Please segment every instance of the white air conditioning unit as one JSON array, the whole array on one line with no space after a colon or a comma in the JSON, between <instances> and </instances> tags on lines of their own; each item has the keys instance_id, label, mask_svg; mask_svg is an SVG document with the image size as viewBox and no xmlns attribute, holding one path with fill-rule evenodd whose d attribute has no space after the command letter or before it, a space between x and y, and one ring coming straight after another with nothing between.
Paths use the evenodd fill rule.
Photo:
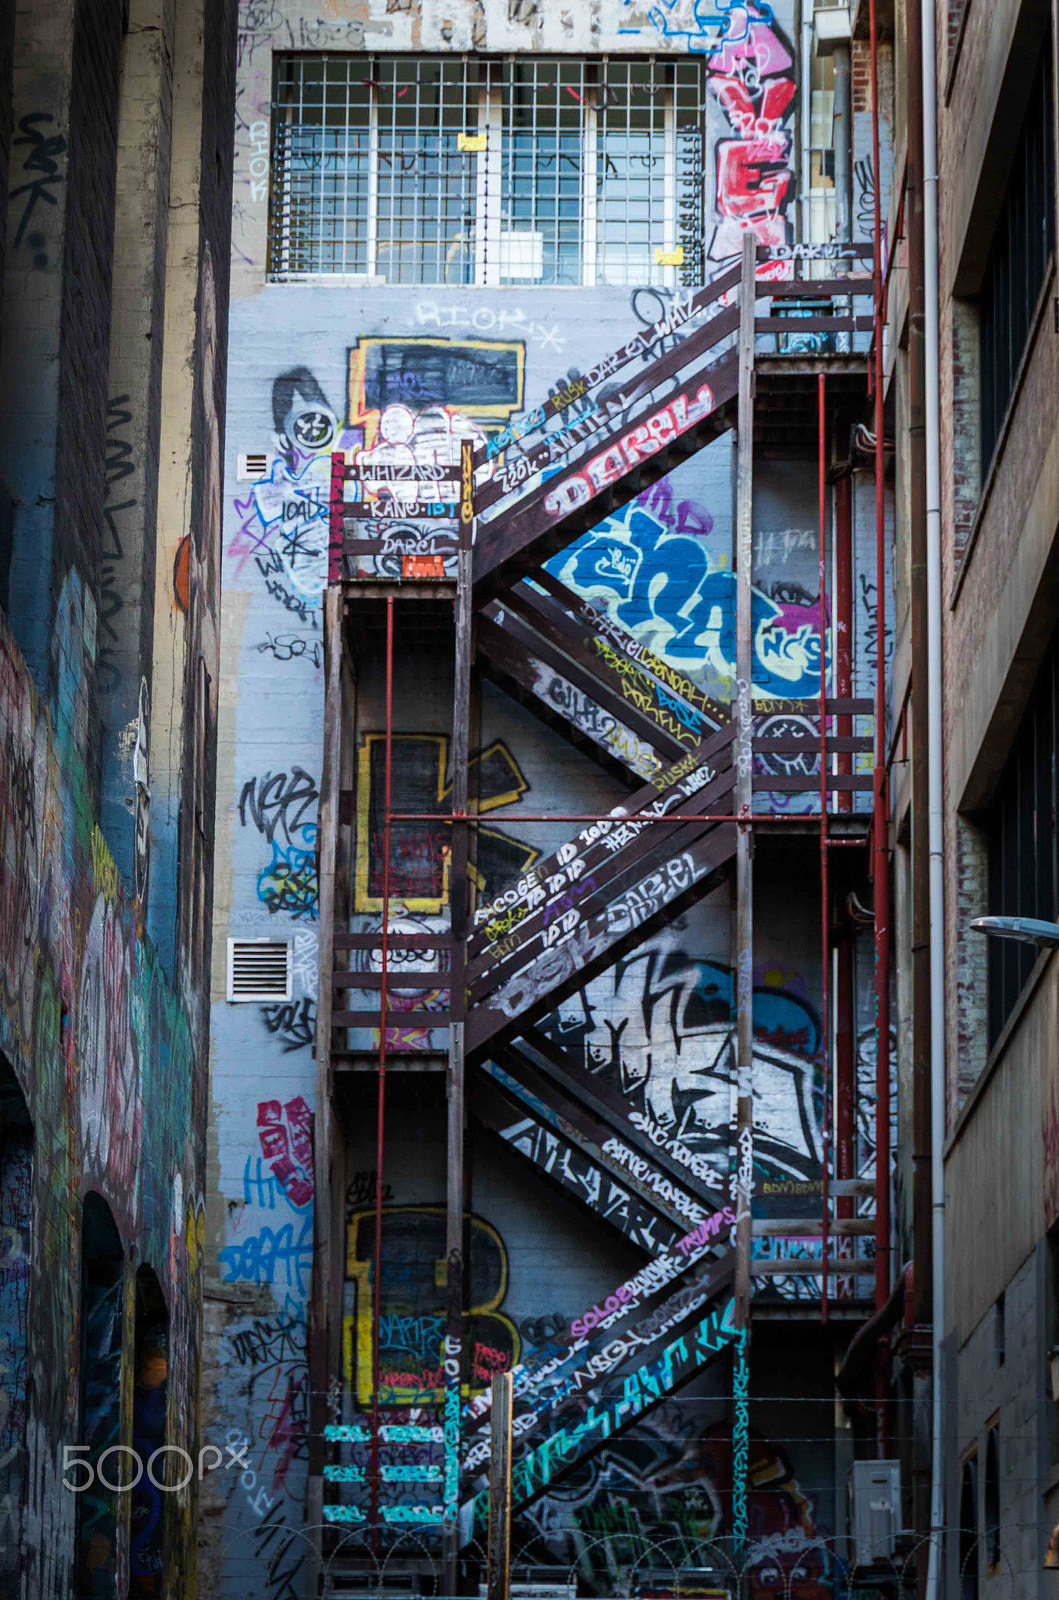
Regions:
<instances>
[{"instance_id":1,"label":"white air conditioning unit","mask_svg":"<svg viewBox=\"0 0 1059 1600\"><path fill-rule=\"evenodd\" d=\"M868 1566L892 1560L901 1517L901 1494L900 1463L896 1460L869 1460L854 1462L851 1475L852 1523L855 1567Z\"/></svg>"},{"instance_id":2,"label":"white air conditioning unit","mask_svg":"<svg viewBox=\"0 0 1059 1600\"><path fill-rule=\"evenodd\" d=\"M290 942L264 938L229 938L227 945L227 980L226 997L229 1003L248 1002L268 1003L290 1001L292 997L293 946Z\"/></svg>"},{"instance_id":3,"label":"white air conditioning unit","mask_svg":"<svg viewBox=\"0 0 1059 1600\"><path fill-rule=\"evenodd\" d=\"M851 39L851 30L850 7L842 5L817 6L813 14L814 46L816 54L821 56L833 53L835 46L839 44L849 44Z\"/></svg>"}]
</instances>

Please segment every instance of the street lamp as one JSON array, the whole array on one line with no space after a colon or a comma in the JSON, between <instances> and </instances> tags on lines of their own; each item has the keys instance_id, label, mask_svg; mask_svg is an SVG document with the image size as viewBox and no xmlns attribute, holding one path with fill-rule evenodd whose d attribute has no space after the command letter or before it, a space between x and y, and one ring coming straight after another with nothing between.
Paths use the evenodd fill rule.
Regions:
<instances>
[{"instance_id":1,"label":"street lamp","mask_svg":"<svg viewBox=\"0 0 1059 1600\"><path fill-rule=\"evenodd\" d=\"M986 916L973 920L970 924L971 930L990 936L1010 939L1046 947L1059 947L1059 923L1027 918L1000 916Z\"/></svg>"}]
</instances>

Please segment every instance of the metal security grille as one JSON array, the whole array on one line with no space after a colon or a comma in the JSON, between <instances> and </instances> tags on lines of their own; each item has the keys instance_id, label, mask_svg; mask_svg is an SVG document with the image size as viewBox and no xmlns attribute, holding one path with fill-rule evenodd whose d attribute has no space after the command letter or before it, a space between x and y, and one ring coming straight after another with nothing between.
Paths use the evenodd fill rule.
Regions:
<instances>
[{"instance_id":1,"label":"metal security grille","mask_svg":"<svg viewBox=\"0 0 1059 1600\"><path fill-rule=\"evenodd\" d=\"M703 276L704 90L700 63L556 58L278 57L275 66L268 276L280 281L321 274L381 276L391 283L695 285Z\"/></svg>"}]
</instances>

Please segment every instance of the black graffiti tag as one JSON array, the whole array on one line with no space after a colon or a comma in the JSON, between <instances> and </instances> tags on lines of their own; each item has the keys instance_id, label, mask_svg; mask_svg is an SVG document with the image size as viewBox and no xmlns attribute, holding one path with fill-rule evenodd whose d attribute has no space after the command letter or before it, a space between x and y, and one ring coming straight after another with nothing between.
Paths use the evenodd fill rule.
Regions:
<instances>
[{"instance_id":1,"label":"black graffiti tag","mask_svg":"<svg viewBox=\"0 0 1059 1600\"><path fill-rule=\"evenodd\" d=\"M10 190L10 200L25 194L26 199L14 241L16 247L22 243L24 232L40 200L55 207L59 202L52 188L61 186L64 181L56 159L67 151L66 139L56 133L47 137L36 127L38 123L52 123L55 119L47 112L37 112L24 115L19 122L20 135L12 141L14 146L31 146L30 151L23 161L23 172L34 175L28 181Z\"/></svg>"},{"instance_id":2,"label":"black graffiti tag","mask_svg":"<svg viewBox=\"0 0 1059 1600\"><path fill-rule=\"evenodd\" d=\"M270 844L278 831L289 840L297 838L304 822L315 824L318 790L312 777L296 764L289 773L267 774L257 779L251 779L244 785L239 802L239 817L244 827L249 820Z\"/></svg>"},{"instance_id":3,"label":"black graffiti tag","mask_svg":"<svg viewBox=\"0 0 1059 1600\"><path fill-rule=\"evenodd\" d=\"M284 1053L312 1046L314 1038L316 1013L315 1003L307 996L299 1002L268 1005L261 1007L261 1016L268 1032L279 1039Z\"/></svg>"}]
</instances>

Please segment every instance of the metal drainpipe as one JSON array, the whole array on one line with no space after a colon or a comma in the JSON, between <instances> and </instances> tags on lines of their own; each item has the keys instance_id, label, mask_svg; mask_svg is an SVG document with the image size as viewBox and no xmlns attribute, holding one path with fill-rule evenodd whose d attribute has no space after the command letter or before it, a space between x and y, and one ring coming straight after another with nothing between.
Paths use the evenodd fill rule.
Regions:
<instances>
[{"instance_id":1,"label":"metal drainpipe","mask_svg":"<svg viewBox=\"0 0 1059 1600\"><path fill-rule=\"evenodd\" d=\"M840 244L852 241L852 127L851 104L851 55L849 43L834 44L832 53L834 89L833 140L834 155L835 215L834 237ZM844 352L852 349L852 335L839 335L838 348ZM848 316L852 314L852 301L843 297L840 314Z\"/></svg>"},{"instance_id":2,"label":"metal drainpipe","mask_svg":"<svg viewBox=\"0 0 1059 1600\"><path fill-rule=\"evenodd\" d=\"M874 461L876 571L876 608L875 756L873 790L873 908L875 960L874 985L876 1032L876 1168L875 1291L877 1312L887 1303L890 1291L890 1059L889 980L890 948L888 864L888 778L886 748L886 673L885 668L886 566L884 482L883 327L883 279L881 253L881 169L879 139L879 86L876 0L868 0L871 71L873 194L873 272L875 288L874 353L872 380L875 438ZM889 1454L891 1433L885 1380L882 1366L876 1366L877 1447L880 1458Z\"/></svg>"},{"instance_id":3,"label":"metal drainpipe","mask_svg":"<svg viewBox=\"0 0 1059 1600\"><path fill-rule=\"evenodd\" d=\"M924 159L924 46L930 10L927 0L907 0L907 177L906 206L909 300L908 323L908 448L911 654L912 898L913 1247L915 1324L933 1332L944 1309L933 1305L933 1257L932 1002L934 990L931 933L930 805L931 801L928 559L926 461L927 406L926 393ZM925 1375L914 1369L912 1431L913 1515L917 1538L917 1593L925 1598L935 1592L937 1562L931 1531L934 1507L934 1461L931 1447L933 1392Z\"/></svg>"},{"instance_id":4,"label":"metal drainpipe","mask_svg":"<svg viewBox=\"0 0 1059 1600\"><path fill-rule=\"evenodd\" d=\"M848 43L836 43L833 48L834 98L834 125L833 134L835 165L834 179L835 189L835 236L840 243L852 240L852 140L850 47Z\"/></svg>"},{"instance_id":5,"label":"metal drainpipe","mask_svg":"<svg viewBox=\"0 0 1059 1600\"><path fill-rule=\"evenodd\" d=\"M942 613L940 458L937 163L936 110L936 0L922 0L924 266L924 402L926 433L926 522L928 614L928 719L930 906L931 1064L931 1142L933 1346L931 1539L927 1589L930 1600L940 1592L945 1495L943 1344L945 1329L945 1235L944 1158L946 1083L944 953Z\"/></svg>"},{"instance_id":6,"label":"metal drainpipe","mask_svg":"<svg viewBox=\"0 0 1059 1600\"><path fill-rule=\"evenodd\" d=\"M813 52L813 0L801 0L801 48L799 65L801 82L800 141L800 163L801 237L803 242L811 241L812 235L810 186L811 178L811 63Z\"/></svg>"}]
</instances>

